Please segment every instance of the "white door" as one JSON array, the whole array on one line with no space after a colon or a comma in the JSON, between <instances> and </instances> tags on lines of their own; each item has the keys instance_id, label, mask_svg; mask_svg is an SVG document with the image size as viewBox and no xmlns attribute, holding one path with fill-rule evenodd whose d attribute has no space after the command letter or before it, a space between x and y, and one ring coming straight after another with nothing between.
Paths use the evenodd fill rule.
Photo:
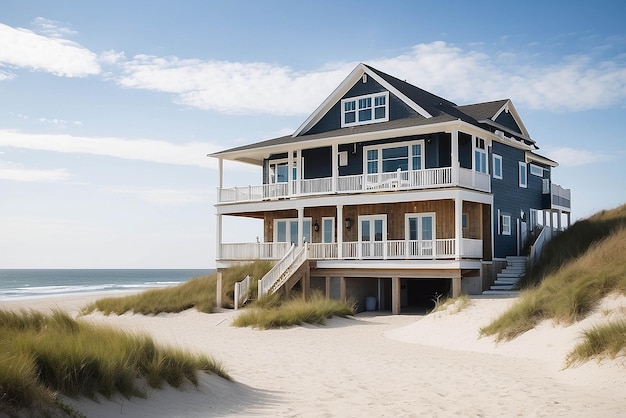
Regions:
<instances>
[{"instance_id":1,"label":"white door","mask_svg":"<svg viewBox=\"0 0 626 418\"><path fill-rule=\"evenodd\" d=\"M408 214L406 217L406 238L408 247L407 256L433 256L435 247L435 213L424 213L422 214Z\"/></svg>"},{"instance_id":2,"label":"white door","mask_svg":"<svg viewBox=\"0 0 626 418\"><path fill-rule=\"evenodd\" d=\"M359 239L360 257L365 258L384 258L385 254L386 230L387 219L385 215L373 215L371 216L363 216L359 217Z\"/></svg>"}]
</instances>

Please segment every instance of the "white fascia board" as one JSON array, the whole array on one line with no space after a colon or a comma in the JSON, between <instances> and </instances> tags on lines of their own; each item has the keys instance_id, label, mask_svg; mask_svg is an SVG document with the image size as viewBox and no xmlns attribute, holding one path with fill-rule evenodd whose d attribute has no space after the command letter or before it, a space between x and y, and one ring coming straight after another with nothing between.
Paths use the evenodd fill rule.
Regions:
<instances>
[{"instance_id":1,"label":"white fascia board","mask_svg":"<svg viewBox=\"0 0 626 418\"><path fill-rule=\"evenodd\" d=\"M526 162L536 162L547 165L553 167L557 167L559 166L558 162L549 159L540 155L531 152L527 152L525 156L526 158L525 157Z\"/></svg>"},{"instance_id":2,"label":"white fascia board","mask_svg":"<svg viewBox=\"0 0 626 418\"><path fill-rule=\"evenodd\" d=\"M412 100L388 83L382 78L376 74L368 71L368 74L375 80L393 94L401 100L407 105L415 111L422 116L426 118L430 118L433 116Z\"/></svg>"},{"instance_id":3,"label":"white fascia board","mask_svg":"<svg viewBox=\"0 0 626 418\"><path fill-rule=\"evenodd\" d=\"M441 190L396 191L390 192L345 194L336 194L276 200L218 204L214 205L218 215L225 215L254 212L288 210L301 208L318 207L324 206L329 207L340 205L347 206L352 206L383 203L389 204L403 202L444 200L452 200L459 198L464 201L468 201L493 205L493 194L458 188L451 188Z\"/></svg>"},{"instance_id":4,"label":"white fascia board","mask_svg":"<svg viewBox=\"0 0 626 418\"><path fill-rule=\"evenodd\" d=\"M325 115L334 105L362 76L365 72L369 73L366 66L362 63L359 63L355 68L344 80L322 103L300 126L292 135L292 137L296 137L301 133L307 131Z\"/></svg>"},{"instance_id":5,"label":"white fascia board","mask_svg":"<svg viewBox=\"0 0 626 418\"><path fill-rule=\"evenodd\" d=\"M434 270L451 270L451 274L459 270L467 270L480 269L481 265L480 260L397 260L390 259L386 260L317 260L317 269L353 269L362 272L355 275L364 276L363 269L369 270L376 269L410 269L419 270L423 269Z\"/></svg>"},{"instance_id":6,"label":"white fascia board","mask_svg":"<svg viewBox=\"0 0 626 418\"><path fill-rule=\"evenodd\" d=\"M497 118L503 111L508 110L512 115L518 125L522 131L522 134L528 138L531 138L530 134L523 123L521 118L515 107L510 99L495 113L495 114L491 119L494 123Z\"/></svg>"}]
</instances>

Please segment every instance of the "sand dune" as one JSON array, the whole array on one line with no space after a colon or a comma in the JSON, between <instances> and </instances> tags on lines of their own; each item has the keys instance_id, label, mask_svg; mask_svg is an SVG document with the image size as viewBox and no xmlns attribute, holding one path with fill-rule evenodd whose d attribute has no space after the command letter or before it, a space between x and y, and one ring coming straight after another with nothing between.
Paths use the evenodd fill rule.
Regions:
<instances>
[{"instance_id":1,"label":"sand dune","mask_svg":"<svg viewBox=\"0 0 626 418\"><path fill-rule=\"evenodd\" d=\"M436 313L425 317L408 315L394 316L377 313L360 314L354 319L331 319L326 326L307 326L265 331L230 327L235 312L206 315L193 311L149 317L130 314L106 317L100 314L87 315L84 320L111 325L135 333L148 333L161 343L183 347L191 351L208 353L224 363L235 382L227 382L214 376L203 376L198 388L151 390L149 399L82 400L68 400L89 417L321 416L545 416L616 417L626 415L626 360L587 363L579 367L562 370L564 356L574 344L582 328L605 319L610 310L615 316L626 313L626 297L606 301L608 307L579 324L566 328L547 323L509 343L496 345L491 338L478 338L478 330L511 304L513 299L473 299L470 306L459 313ZM53 305L75 312L90 299L85 296L82 300L57 298ZM34 307L46 308L51 304L40 301Z\"/></svg>"}]
</instances>

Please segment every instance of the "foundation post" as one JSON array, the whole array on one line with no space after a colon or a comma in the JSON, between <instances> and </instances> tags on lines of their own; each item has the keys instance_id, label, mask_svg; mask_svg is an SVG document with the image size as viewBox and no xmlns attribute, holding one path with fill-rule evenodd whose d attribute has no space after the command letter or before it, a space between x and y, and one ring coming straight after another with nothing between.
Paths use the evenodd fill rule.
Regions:
<instances>
[{"instance_id":1,"label":"foundation post","mask_svg":"<svg viewBox=\"0 0 626 418\"><path fill-rule=\"evenodd\" d=\"M222 273L218 271L217 275L216 292L216 304L217 308L222 308Z\"/></svg>"},{"instance_id":2,"label":"foundation post","mask_svg":"<svg viewBox=\"0 0 626 418\"><path fill-rule=\"evenodd\" d=\"M326 276L325 279L325 288L326 298L329 299L330 299L331 295L331 278L328 276Z\"/></svg>"},{"instance_id":3,"label":"foundation post","mask_svg":"<svg viewBox=\"0 0 626 418\"><path fill-rule=\"evenodd\" d=\"M347 300L346 283L346 278L344 277L340 277L340 300L345 302Z\"/></svg>"},{"instance_id":4,"label":"foundation post","mask_svg":"<svg viewBox=\"0 0 626 418\"><path fill-rule=\"evenodd\" d=\"M458 277L453 277L452 280L452 297L455 298L460 296L461 294L461 278L460 276Z\"/></svg>"},{"instance_id":5,"label":"foundation post","mask_svg":"<svg viewBox=\"0 0 626 418\"><path fill-rule=\"evenodd\" d=\"M399 315L401 311L401 286L399 277L392 277L392 315Z\"/></svg>"}]
</instances>

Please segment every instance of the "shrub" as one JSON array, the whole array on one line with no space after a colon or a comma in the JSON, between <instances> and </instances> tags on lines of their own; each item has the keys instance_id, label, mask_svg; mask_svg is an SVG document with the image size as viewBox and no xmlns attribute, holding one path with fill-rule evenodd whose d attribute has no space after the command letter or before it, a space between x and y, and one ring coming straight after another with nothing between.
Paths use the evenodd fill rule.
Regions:
<instances>
[{"instance_id":1,"label":"shrub","mask_svg":"<svg viewBox=\"0 0 626 418\"><path fill-rule=\"evenodd\" d=\"M566 361L566 365L569 366L586 361L592 358L600 359L607 358L614 358L621 354L623 355L626 348L626 320L617 320L602 325L596 326L583 332L583 341L576 346L568 355Z\"/></svg>"}]
</instances>

